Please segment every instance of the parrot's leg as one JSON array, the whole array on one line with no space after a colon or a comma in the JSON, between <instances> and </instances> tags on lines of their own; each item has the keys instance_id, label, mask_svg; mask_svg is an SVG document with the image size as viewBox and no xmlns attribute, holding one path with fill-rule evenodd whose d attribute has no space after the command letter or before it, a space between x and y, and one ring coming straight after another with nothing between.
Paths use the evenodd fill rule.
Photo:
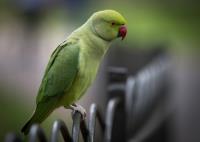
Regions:
<instances>
[{"instance_id":1,"label":"parrot's leg","mask_svg":"<svg viewBox=\"0 0 200 142\"><path fill-rule=\"evenodd\" d=\"M86 115L86 110L80 105L73 103L75 104L69 105L71 106L65 107L65 108L73 110L73 112L78 111L80 113L81 113L83 119L85 119Z\"/></svg>"}]
</instances>

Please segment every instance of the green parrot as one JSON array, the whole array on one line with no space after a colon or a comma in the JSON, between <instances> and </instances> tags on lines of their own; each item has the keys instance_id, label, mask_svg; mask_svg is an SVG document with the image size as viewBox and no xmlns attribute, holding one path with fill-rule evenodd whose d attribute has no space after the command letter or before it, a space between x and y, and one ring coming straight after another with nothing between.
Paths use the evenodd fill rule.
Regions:
<instances>
[{"instance_id":1,"label":"green parrot","mask_svg":"<svg viewBox=\"0 0 200 142\"><path fill-rule=\"evenodd\" d=\"M85 117L86 113L85 109L79 105L75 103L84 94L95 78L101 61L104 55L108 49L111 42L120 36L123 40L126 35L127 31L125 18L121 14L116 11L112 10L104 10L96 12L80 27L73 32L71 34L65 41L58 46L52 54L49 61L44 74L38 93L36 100L37 105L35 110L32 116L28 122L24 126L21 130L25 135L28 134L30 128L32 124L36 123L40 123L46 119L56 108L63 106L68 109L72 109L74 111L78 111Z\"/></svg>"}]
</instances>

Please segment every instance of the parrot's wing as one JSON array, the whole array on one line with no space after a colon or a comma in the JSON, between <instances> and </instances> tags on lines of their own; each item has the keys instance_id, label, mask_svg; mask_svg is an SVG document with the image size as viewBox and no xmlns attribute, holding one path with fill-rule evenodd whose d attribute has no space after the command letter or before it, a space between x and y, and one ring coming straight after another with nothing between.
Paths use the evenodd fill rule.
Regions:
<instances>
[{"instance_id":1,"label":"parrot's wing","mask_svg":"<svg viewBox=\"0 0 200 142\"><path fill-rule=\"evenodd\" d=\"M38 103L44 101L48 98L63 95L66 90L70 87L72 83L75 78L78 71L79 48L78 41L69 42L65 41L55 49L55 50L52 54L48 64L41 84L40 87L36 101L38 105Z\"/></svg>"}]
</instances>

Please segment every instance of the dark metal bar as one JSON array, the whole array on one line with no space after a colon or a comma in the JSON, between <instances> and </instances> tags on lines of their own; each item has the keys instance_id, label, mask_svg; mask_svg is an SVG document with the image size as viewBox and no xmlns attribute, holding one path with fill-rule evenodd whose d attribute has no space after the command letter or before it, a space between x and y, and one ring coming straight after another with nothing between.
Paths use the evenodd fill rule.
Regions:
<instances>
[{"instance_id":1,"label":"dark metal bar","mask_svg":"<svg viewBox=\"0 0 200 142\"><path fill-rule=\"evenodd\" d=\"M29 142L36 142L37 138L39 138L37 139L41 142L47 142L47 139L44 133L42 128L39 128L41 127L37 124L35 124L31 127L29 137Z\"/></svg>"},{"instance_id":2,"label":"dark metal bar","mask_svg":"<svg viewBox=\"0 0 200 142\"><path fill-rule=\"evenodd\" d=\"M92 104L90 107L89 118L88 123L89 137L89 142L93 142L94 140L95 132L96 118L97 112L97 108L96 104Z\"/></svg>"},{"instance_id":3,"label":"dark metal bar","mask_svg":"<svg viewBox=\"0 0 200 142\"><path fill-rule=\"evenodd\" d=\"M108 104L106 115L106 119L105 122L106 126L105 133L105 140L106 142L110 142L111 141L112 133L113 123L116 110L116 109L120 102L119 98L114 98L110 100Z\"/></svg>"},{"instance_id":4,"label":"dark metal bar","mask_svg":"<svg viewBox=\"0 0 200 142\"><path fill-rule=\"evenodd\" d=\"M103 132L105 131L105 123L99 110L97 108L96 111L96 116L98 120L100 125Z\"/></svg>"},{"instance_id":5,"label":"dark metal bar","mask_svg":"<svg viewBox=\"0 0 200 142\"><path fill-rule=\"evenodd\" d=\"M13 133L8 133L10 134L7 134L4 141L7 142L22 142L21 138L17 136L17 135Z\"/></svg>"},{"instance_id":6,"label":"dark metal bar","mask_svg":"<svg viewBox=\"0 0 200 142\"><path fill-rule=\"evenodd\" d=\"M125 111L127 124L126 127L126 136L132 135L131 128L132 130L132 125L131 125L133 120L133 116L131 115L134 113L132 113L136 99L136 97L135 93L136 89L135 87L136 82L134 77L129 77L127 80L126 84L125 97L126 95L125 102Z\"/></svg>"},{"instance_id":7,"label":"dark metal bar","mask_svg":"<svg viewBox=\"0 0 200 142\"><path fill-rule=\"evenodd\" d=\"M132 110L134 123L132 127L133 128L135 128L135 131L138 131L139 127L141 127L148 118L152 113L153 112L155 107L161 100L164 96L165 94L162 92L165 79L166 76L164 75L166 71L164 66L166 66L167 65L166 58L160 57L140 71L135 78L135 82L136 82L135 86L136 91L135 92L135 103L131 103L134 105Z\"/></svg>"},{"instance_id":8,"label":"dark metal bar","mask_svg":"<svg viewBox=\"0 0 200 142\"><path fill-rule=\"evenodd\" d=\"M78 142L79 138L80 128L81 118L82 120L81 116L82 117L80 113L77 111L76 110L72 116L73 118L72 134L72 141L74 142Z\"/></svg>"},{"instance_id":9,"label":"dark metal bar","mask_svg":"<svg viewBox=\"0 0 200 142\"><path fill-rule=\"evenodd\" d=\"M84 141L87 142L89 141L89 131L87 127L86 122L85 120L82 120L80 124L80 127L83 138Z\"/></svg>"},{"instance_id":10,"label":"dark metal bar","mask_svg":"<svg viewBox=\"0 0 200 142\"><path fill-rule=\"evenodd\" d=\"M72 142L72 139L67 128L67 127L64 122L60 120L56 120L53 124L53 126L51 136L51 142L57 142L58 140L59 133L60 131L65 142Z\"/></svg>"},{"instance_id":11,"label":"dark metal bar","mask_svg":"<svg viewBox=\"0 0 200 142\"><path fill-rule=\"evenodd\" d=\"M112 100L112 98L117 98L121 101L120 102L117 106L117 110L113 119L112 129L111 138L109 141L114 142L126 142L126 120L125 101L125 97L126 99L125 93L127 76L128 74L128 70L125 68L118 68L114 67L109 70L109 84L108 86L109 100Z\"/></svg>"},{"instance_id":12,"label":"dark metal bar","mask_svg":"<svg viewBox=\"0 0 200 142\"><path fill-rule=\"evenodd\" d=\"M144 139L148 138L151 133L155 132L155 131L164 121L166 117L164 112L163 109L166 93L163 88L163 87L167 88L166 87L167 84L165 84L168 64L167 59L166 57L161 56L155 60L150 64L149 64L144 68L133 78L134 77L129 77L126 88L126 107L127 113L126 111L128 125L127 126L127 138L130 139L137 141L144 141Z\"/></svg>"},{"instance_id":13,"label":"dark metal bar","mask_svg":"<svg viewBox=\"0 0 200 142\"><path fill-rule=\"evenodd\" d=\"M119 67L110 67L108 71L109 79L109 83L121 83L126 81L128 72L127 68Z\"/></svg>"},{"instance_id":14,"label":"dark metal bar","mask_svg":"<svg viewBox=\"0 0 200 142\"><path fill-rule=\"evenodd\" d=\"M105 124L101 116L99 110L98 112L97 106L96 104L92 104L90 107L89 118L88 122L89 138L89 142L93 142L94 140L95 133L96 119L97 118L99 122L100 126L102 129L103 132L105 129Z\"/></svg>"}]
</instances>

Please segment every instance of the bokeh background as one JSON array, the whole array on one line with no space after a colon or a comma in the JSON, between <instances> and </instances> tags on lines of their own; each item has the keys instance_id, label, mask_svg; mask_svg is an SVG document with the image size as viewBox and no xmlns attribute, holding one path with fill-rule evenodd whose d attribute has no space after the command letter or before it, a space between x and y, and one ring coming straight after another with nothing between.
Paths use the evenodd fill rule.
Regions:
<instances>
[{"instance_id":1,"label":"bokeh background","mask_svg":"<svg viewBox=\"0 0 200 142\"><path fill-rule=\"evenodd\" d=\"M169 54L172 65L171 76L171 82L174 86L171 90L171 99L169 106L174 106L175 118L172 125L174 132L171 137L172 140L181 142L186 141L196 142L200 140L198 134L200 130L200 114L199 110L200 106L200 91L199 87L200 79L200 68L199 64L200 60L199 52L200 38L200 9L199 2L192 0L163 0L154 0L150 1L142 0L103 0L99 1L85 0L1 0L0 3L0 141L3 141L4 137L7 132L16 132L20 134L20 130L22 126L32 113L35 107L35 99L44 71L45 67L52 52L60 42L61 42L75 29L84 23L93 12L105 9L113 9L119 11L127 20L128 33L127 37L123 42L116 40L101 66L101 68L94 84L80 102L87 110L92 101L100 105L103 111L106 104L106 72L109 65L126 66L131 67L130 72L134 74L151 59L154 54L163 49ZM70 128L71 124L71 111L60 108L53 113L42 125L47 132L51 127L51 123L58 118L64 119ZM121 50L129 51L121 54ZM115 51L116 46L123 49L119 49ZM126 60L122 58L127 56Z\"/></svg>"}]
</instances>

